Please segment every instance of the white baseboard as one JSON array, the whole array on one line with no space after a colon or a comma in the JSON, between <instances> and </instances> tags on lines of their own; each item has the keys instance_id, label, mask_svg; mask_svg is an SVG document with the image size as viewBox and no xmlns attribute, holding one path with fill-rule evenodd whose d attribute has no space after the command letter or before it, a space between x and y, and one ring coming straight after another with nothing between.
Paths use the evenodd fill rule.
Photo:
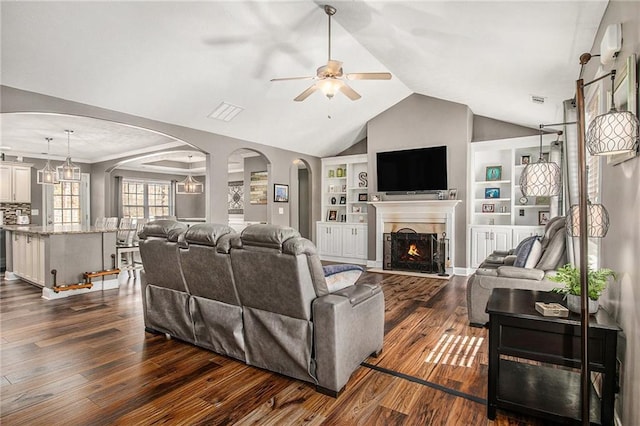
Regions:
<instances>
[{"instance_id":1,"label":"white baseboard","mask_svg":"<svg viewBox=\"0 0 640 426\"><path fill-rule=\"evenodd\" d=\"M8 281L12 281L20 279L16 274L11 271L8 271L8 270L4 272L4 279Z\"/></svg>"}]
</instances>

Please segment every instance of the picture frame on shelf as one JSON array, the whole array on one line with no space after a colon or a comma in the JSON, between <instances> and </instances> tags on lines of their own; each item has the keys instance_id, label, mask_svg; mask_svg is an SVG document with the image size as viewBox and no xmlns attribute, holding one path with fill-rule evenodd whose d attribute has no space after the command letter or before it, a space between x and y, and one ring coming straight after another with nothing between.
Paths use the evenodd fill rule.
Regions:
<instances>
[{"instance_id":1,"label":"picture frame on shelf","mask_svg":"<svg viewBox=\"0 0 640 426\"><path fill-rule=\"evenodd\" d=\"M456 200L457 198L457 188L452 188L448 190L448 196L449 200Z\"/></svg>"},{"instance_id":2,"label":"picture frame on shelf","mask_svg":"<svg viewBox=\"0 0 640 426\"><path fill-rule=\"evenodd\" d=\"M489 188L485 188L485 199L493 199L500 198L500 188L496 187L487 187Z\"/></svg>"},{"instance_id":3,"label":"picture frame on shelf","mask_svg":"<svg viewBox=\"0 0 640 426\"><path fill-rule=\"evenodd\" d=\"M487 181L498 181L502 179L502 166L487 166L486 168L485 179Z\"/></svg>"},{"instance_id":4,"label":"picture frame on shelf","mask_svg":"<svg viewBox=\"0 0 640 426\"><path fill-rule=\"evenodd\" d=\"M481 209L482 213L494 213L495 211L495 204L489 203L483 203Z\"/></svg>"},{"instance_id":5,"label":"picture frame on shelf","mask_svg":"<svg viewBox=\"0 0 640 426\"><path fill-rule=\"evenodd\" d=\"M359 193L358 196L358 201L360 202L364 202L368 201L368 194L366 193Z\"/></svg>"},{"instance_id":6,"label":"picture frame on shelf","mask_svg":"<svg viewBox=\"0 0 640 426\"><path fill-rule=\"evenodd\" d=\"M344 205L346 204L346 196L344 195L343 194L340 198L339 204Z\"/></svg>"},{"instance_id":7,"label":"picture frame on shelf","mask_svg":"<svg viewBox=\"0 0 640 426\"><path fill-rule=\"evenodd\" d=\"M274 184L274 202L282 202L286 203L289 202L289 186L285 184Z\"/></svg>"},{"instance_id":8,"label":"picture frame on shelf","mask_svg":"<svg viewBox=\"0 0 640 426\"><path fill-rule=\"evenodd\" d=\"M373 202L377 202L381 201L382 197L381 194L376 193L372 193L374 194L371 194L371 201Z\"/></svg>"},{"instance_id":9,"label":"picture frame on shelf","mask_svg":"<svg viewBox=\"0 0 640 426\"><path fill-rule=\"evenodd\" d=\"M341 187L341 192L346 193L347 191L347 185L345 184L344 183Z\"/></svg>"},{"instance_id":10,"label":"picture frame on shelf","mask_svg":"<svg viewBox=\"0 0 640 426\"><path fill-rule=\"evenodd\" d=\"M520 159L520 164L522 165L526 165L530 164L531 156L529 155L522 155Z\"/></svg>"},{"instance_id":11,"label":"picture frame on shelf","mask_svg":"<svg viewBox=\"0 0 640 426\"><path fill-rule=\"evenodd\" d=\"M550 219L550 212L548 211L539 211L538 214L538 221L539 225L547 225Z\"/></svg>"},{"instance_id":12,"label":"picture frame on shelf","mask_svg":"<svg viewBox=\"0 0 640 426\"><path fill-rule=\"evenodd\" d=\"M335 210L329 209L327 215L327 221L337 221L337 210Z\"/></svg>"}]
</instances>

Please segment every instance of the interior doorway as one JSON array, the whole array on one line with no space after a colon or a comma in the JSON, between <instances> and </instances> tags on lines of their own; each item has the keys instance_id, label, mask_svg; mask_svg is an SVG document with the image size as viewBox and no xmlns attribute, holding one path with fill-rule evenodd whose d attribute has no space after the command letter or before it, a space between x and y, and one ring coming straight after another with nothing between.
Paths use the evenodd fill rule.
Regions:
<instances>
[{"instance_id":1,"label":"interior doorway","mask_svg":"<svg viewBox=\"0 0 640 426\"><path fill-rule=\"evenodd\" d=\"M304 238L311 239L312 235L311 228L311 206L312 198L311 173L310 168L304 160L300 159L294 160L291 168L290 179L292 185L290 209L291 226L299 231Z\"/></svg>"}]
</instances>

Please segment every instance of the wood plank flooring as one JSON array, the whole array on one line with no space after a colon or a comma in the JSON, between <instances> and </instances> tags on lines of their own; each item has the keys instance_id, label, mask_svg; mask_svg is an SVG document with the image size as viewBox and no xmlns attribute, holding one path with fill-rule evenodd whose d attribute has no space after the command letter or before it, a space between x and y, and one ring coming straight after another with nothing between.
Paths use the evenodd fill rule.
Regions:
<instances>
[{"instance_id":1,"label":"wood plank flooring","mask_svg":"<svg viewBox=\"0 0 640 426\"><path fill-rule=\"evenodd\" d=\"M487 368L487 330L468 327L465 302L466 277L455 277L448 281L427 278L373 273L364 273L360 281L382 284L386 302L384 352L377 358L369 358L352 376L343 393L336 399L317 393L312 385L252 367L189 344L144 332L139 284L131 280L122 282L120 289L93 293L55 301L46 301L40 297L41 290L21 281L1 281L0 286L0 424L5 425L146 425L150 424L203 425L251 424L268 425L542 425L540 421L500 411L495 422L486 420Z\"/></svg>"}]
</instances>

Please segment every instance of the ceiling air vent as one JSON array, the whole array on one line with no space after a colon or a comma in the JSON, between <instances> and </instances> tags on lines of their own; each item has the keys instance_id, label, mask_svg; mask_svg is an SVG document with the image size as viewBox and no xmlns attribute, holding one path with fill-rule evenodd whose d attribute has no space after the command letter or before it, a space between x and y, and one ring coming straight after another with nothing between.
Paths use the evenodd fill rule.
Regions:
<instances>
[{"instance_id":1,"label":"ceiling air vent","mask_svg":"<svg viewBox=\"0 0 640 426\"><path fill-rule=\"evenodd\" d=\"M545 102L545 97L541 96L531 95L531 101L536 104L544 104Z\"/></svg>"},{"instance_id":2,"label":"ceiling air vent","mask_svg":"<svg viewBox=\"0 0 640 426\"><path fill-rule=\"evenodd\" d=\"M222 102L212 113L207 116L210 118L217 119L222 121L229 122L234 118L241 112L242 112L244 108L224 102Z\"/></svg>"}]
</instances>

